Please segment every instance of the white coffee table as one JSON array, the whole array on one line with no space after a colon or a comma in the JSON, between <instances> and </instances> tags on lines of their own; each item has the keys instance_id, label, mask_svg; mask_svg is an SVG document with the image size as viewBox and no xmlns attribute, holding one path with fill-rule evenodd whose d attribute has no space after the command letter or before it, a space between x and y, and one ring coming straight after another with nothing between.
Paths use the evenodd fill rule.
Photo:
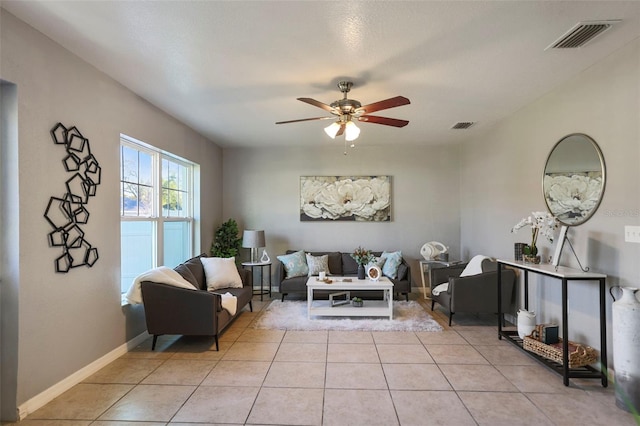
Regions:
<instances>
[{"instance_id":1,"label":"white coffee table","mask_svg":"<svg viewBox=\"0 0 640 426\"><path fill-rule=\"evenodd\" d=\"M364 280L359 280L355 277L329 277L333 283L327 283L320 281L315 276L309 278L307 282L307 299L308 317L310 320L312 316L377 316L393 318L393 284L387 277L381 277L378 281ZM332 306L330 300L313 300L314 290L323 290L335 293L346 292L354 290L362 291L363 290L382 290L384 295L384 300L365 300L362 307L355 307L350 304L345 304Z\"/></svg>"}]
</instances>

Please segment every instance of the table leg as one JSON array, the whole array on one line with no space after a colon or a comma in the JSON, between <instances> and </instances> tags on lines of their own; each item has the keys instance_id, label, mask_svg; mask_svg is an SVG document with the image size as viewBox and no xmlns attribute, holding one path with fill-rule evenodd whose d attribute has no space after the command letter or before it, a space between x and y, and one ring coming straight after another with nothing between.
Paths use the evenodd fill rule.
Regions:
<instances>
[{"instance_id":1,"label":"table leg","mask_svg":"<svg viewBox=\"0 0 640 426\"><path fill-rule=\"evenodd\" d=\"M601 373L601 382L603 387L607 387L608 383L607 370L608 370L607 349L606 324L606 312L605 279L603 278L599 280L600 304L600 336L601 344L600 351Z\"/></svg>"},{"instance_id":2,"label":"table leg","mask_svg":"<svg viewBox=\"0 0 640 426\"><path fill-rule=\"evenodd\" d=\"M562 365L563 373L563 382L565 386L569 386L569 361L568 363L569 356L568 352L569 348L568 341L569 343L568 328L568 310L567 301L568 297L567 280L563 278L562 281L562 318L563 326L562 324L563 338L563 367Z\"/></svg>"},{"instance_id":3,"label":"table leg","mask_svg":"<svg viewBox=\"0 0 640 426\"><path fill-rule=\"evenodd\" d=\"M499 261L497 264L497 294L498 324L498 339L501 340L502 338L502 319L501 319L503 315L502 310L502 271L503 265Z\"/></svg>"},{"instance_id":4,"label":"table leg","mask_svg":"<svg viewBox=\"0 0 640 426\"><path fill-rule=\"evenodd\" d=\"M310 288L308 288L307 293L307 306L308 318L310 321L311 317L311 309L313 297L313 290Z\"/></svg>"},{"instance_id":5,"label":"table leg","mask_svg":"<svg viewBox=\"0 0 640 426\"><path fill-rule=\"evenodd\" d=\"M424 270L427 265L420 263L421 277L422 287L423 291L423 295L424 299L428 299L426 290L425 275L425 270ZM428 271L428 266L427 268L427 273Z\"/></svg>"}]
</instances>

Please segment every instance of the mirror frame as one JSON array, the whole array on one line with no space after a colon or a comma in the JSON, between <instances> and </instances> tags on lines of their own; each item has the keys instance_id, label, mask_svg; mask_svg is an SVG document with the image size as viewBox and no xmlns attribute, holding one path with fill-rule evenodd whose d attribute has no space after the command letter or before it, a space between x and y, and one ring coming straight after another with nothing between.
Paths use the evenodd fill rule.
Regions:
<instances>
[{"instance_id":1,"label":"mirror frame","mask_svg":"<svg viewBox=\"0 0 640 426\"><path fill-rule=\"evenodd\" d=\"M552 214L556 215L551 209L545 191L545 178L550 159L558 146L569 138L578 136L583 138L590 142L597 154L600 165L602 180L602 187L597 202L590 212L579 220L572 222L563 221L560 217L558 220L561 224L568 226L577 226L582 224L589 220L592 217L599 207L603 198L606 186L606 167L604 157L600 148L593 138L583 133L574 133L566 135L562 138L554 145L549 154L545 163L542 178L542 193L547 210Z\"/></svg>"}]
</instances>

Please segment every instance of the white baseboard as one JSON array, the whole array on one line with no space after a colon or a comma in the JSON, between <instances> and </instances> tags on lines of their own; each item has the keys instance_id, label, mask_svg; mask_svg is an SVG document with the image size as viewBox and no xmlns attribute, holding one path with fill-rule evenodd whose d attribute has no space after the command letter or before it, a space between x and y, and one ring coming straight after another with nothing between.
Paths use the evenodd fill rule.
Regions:
<instances>
[{"instance_id":1,"label":"white baseboard","mask_svg":"<svg viewBox=\"0 0 640 426\"><path fill-rule=\"evenodd\" d=\"M34 412L65 392L92 375L133 348L137 346L147 339L150 336L146 331L139 335L74 373L17 407L18 420L22 420L28 415Z\"/></svg>"}]
</instances>

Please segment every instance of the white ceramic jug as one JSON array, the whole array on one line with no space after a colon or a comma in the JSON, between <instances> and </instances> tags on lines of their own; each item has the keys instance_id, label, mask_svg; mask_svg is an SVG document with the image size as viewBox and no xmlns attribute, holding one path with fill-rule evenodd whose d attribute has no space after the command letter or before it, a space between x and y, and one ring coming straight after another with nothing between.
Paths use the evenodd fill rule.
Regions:
<instances>
[{"instance_id":1,"label":"white ceramic jug","mask_svg":"<svg viewBox=\"0 0 640 426\"><path fill-rule=\"evenodd\" d=\"M526 336L531 335L535 328L536 324L536 316L535 312L522 309L518 311L517 322L518 335L522 340Z\"/></svg>"},{"instance_id":2,"label":"white ceramic jug","mask_svg":"<svg viewBox=\"0 0 640 426\"><path fill-rule=\"evenodd\" d=\"M615 388L616 406L630 412L640 409L640 303L637 298L638 288L614 286L610 289L610 293L614 300L612 308L613 354L613 366L615 374ZM613 293L614 289L622 290L622 296L616 300Z\"/></svg>"}]
</instances>

